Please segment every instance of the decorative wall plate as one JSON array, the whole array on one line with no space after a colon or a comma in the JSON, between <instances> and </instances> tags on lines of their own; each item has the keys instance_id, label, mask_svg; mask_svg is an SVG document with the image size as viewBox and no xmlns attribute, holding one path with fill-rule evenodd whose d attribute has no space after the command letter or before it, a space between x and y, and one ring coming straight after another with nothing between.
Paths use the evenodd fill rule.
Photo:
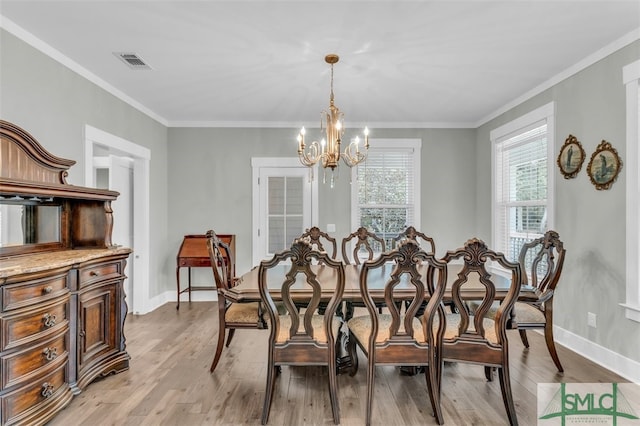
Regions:
<instances>
[{"instance_id":1,"label":"decorative wall plate","mask_svg":"<svg viewBox=\"0 0 640 426\"><path fill-rule=\"evenodd\" d=\"M617 178L622 167L622 162L617 152L608 141L603 140L598 146L593 154L587 167L587 172L591 181L597 190L609 189L610 187Z\"/></svg>"},{"instance_id":2,"label":"decorative wall plate","mask_svg":"<svg viewBox=\"0 0 640 426\"><path fill-rule=\"evenodd\" d=\"M565 141L558 156L557 161L558 166L565 179L570 179L576 177L581 169L583 163L585 159L586 154L581 144L576 137L570 134Z\"/></svg>"}]
</instances>

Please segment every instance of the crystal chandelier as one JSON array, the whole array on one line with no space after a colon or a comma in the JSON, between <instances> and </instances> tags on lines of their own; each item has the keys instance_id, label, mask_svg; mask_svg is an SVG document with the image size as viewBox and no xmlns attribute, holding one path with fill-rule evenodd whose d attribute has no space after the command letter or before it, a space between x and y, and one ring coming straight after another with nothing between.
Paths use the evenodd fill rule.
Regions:
<instances>
[{"instance_id":1,"label":"crystal chandelier","mask_svg":"<svg viewBox=\"0 0 640 426\"><path fill-rule=\"evenodd\" d=\"M331 66L330 95L330 102L329 109L321 112L320 131L326 131L326 137L319 142L315 141L310 143L308 149L305 143L306 130L303 126L297 138L298 144L298 153L301 163L310 168L319 162L325 170L329 167L333 173L338 165L340 158L351 168L365 160L369 146L369 130L365 126L364 133L364 149L360 151L360 139L357 135L345 149L344 152L340 152L342 137L344 133L343 114L334 104L333 81L333 65L339 61L339 56L335 54L328 54L324 59ZM332 188L334 183L334 177L332 173L331 182Z\"/></svg>"}]
</instances>

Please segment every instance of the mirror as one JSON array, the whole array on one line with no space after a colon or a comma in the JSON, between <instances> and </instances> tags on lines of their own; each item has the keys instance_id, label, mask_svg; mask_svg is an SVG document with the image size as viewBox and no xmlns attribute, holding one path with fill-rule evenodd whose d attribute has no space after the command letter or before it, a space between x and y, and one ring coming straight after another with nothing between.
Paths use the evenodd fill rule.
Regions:
<instances>
[{"instance_id":1,"label":"mirror","mask_svg":"<svg viewBox=\"0 0 640 426\"><path fill-rule=\"evenodd\" d=\"M57 243L61 241L61 234L60 230L61 218L61 207L58 205L44 205L24 202L26 203L0 203L0 248L12 247L35 244Z\"/></svg>"}]
</instances>

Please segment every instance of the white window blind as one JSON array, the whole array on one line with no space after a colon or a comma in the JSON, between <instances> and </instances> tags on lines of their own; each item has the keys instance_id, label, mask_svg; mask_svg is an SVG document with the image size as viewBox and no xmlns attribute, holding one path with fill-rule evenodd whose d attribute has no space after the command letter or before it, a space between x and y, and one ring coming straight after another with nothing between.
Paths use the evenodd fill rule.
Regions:
<instances>
[{"instance_id":1,"label":"white window blind","mask_svg":"<svg viewBox=\"0 0 640 426\"><path fill-rule=\"evenodd\" d=\"M494 165L496 174L494 192L496 196L494 217L495 237L494 245L496 250L504 252L510 260L517 260L521 248L524 243L543 235L547 227L548 181L548 129L545 119L528 126L497 140L495 151Z\"/></svg>"},{"instance_id":2,"label":"white window blind","mask_svg":"<svg viewBox=\"0 0 640 426\"><path fill-rule=\"evenodd\" d=\"M289 247L292 241L304 231L303 198L304 179L300 177L293 177L277 176L279 177L268 177L268 232L269 238L268 247L269 253L275 253Z\"/></svg>"},{"instance_id":3,"label":"white window blind","mask_svg":"<svg viewBox=\"0 0 640 426\"><path fill-rule=\"evenodd\" d=\"M357 166L354 185L355 193L355 203L352 207L355 211L354 225L358 227L363 226L386 240L387 248L391 248L391 240L410 225L419 227L418 219L419 193L419 145L404 146L400 142L384 147L371 147L366 161Z\"/></svg>"}]
</instances>

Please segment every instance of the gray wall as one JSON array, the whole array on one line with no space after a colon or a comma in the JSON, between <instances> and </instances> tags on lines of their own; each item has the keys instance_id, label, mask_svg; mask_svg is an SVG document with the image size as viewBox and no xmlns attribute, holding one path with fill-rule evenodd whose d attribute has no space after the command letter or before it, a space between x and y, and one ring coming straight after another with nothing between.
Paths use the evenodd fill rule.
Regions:
<instances>
[{"instance_id":1,"label":"gray wall","mask_svg":"<svg viewBox=\"0 0 640 426\"><path fill-rule=\"evenodd\" d=\"M223 129L166 128L8 33L0 29L0 117L27 129L55 155L76 160L69 177L69 183L83 184L83 128L88 124L151 149L151 258L150 298L175 290L175 256L182 234L202 232L210 227L238 234L238 272L249 269L251 248L250 157L255 156L293 156L295 129ZM516 107L477 129L375 129L375 137L422 138L422 229L434 236L439 253L459 246L472 235L491 241L490 169L490 130L552 100L556 102L556 140L559 147L570 132L582 141L588 157L602 139L610 140L625 162L625 104L621 73L623 66L640 58L640 44L636 42ZM584 171L574 180L564 180L556 170L556 227L566 244L568 255L556 302L556 325L636 361L640 361L640 325L625 318L619 303L625 301L625 167L610 191L595 191ZM349 232L349 189L344 173L335 189L320 187L320 224L337 223L337 235ZM586 328L586 311L597 313L599 328Z\"/></svg>"},{"instance_id":2,"label":"gray wall","mask_svg":"<svg viewBox=\"0 0 640 426\"><path fill-rule=\"evenodd\" d=\"M170 245L178 246L184 234L202 233L211 227L221 233L236 233L237 272L241 273L251 268L252 184L251 157L291 157L296 155L296 129L206 128L170 128L169 133L169 199ZM439 255L461 245L475 233L475 165L476 153L475 130L467 129L374 129L371 138L420 138L422 142L421 175L421 230L434 237ZM349 169L341 164L340 176L333 189L319 177L319 226L324 229L328 223L336 223L336 231L333 235L339 240L353 231L351 224Z\"/></svg>"},{"instance_id":3,"label":"gray wall","mask_svg":"<svg viewBox=\"0 0 640 426\"><path fill-rule=\"evenodd\" d=\"M557 153L569 134L576 136L587 154L581 172L575 179L565 180L556 167L555 172L556 219L555 226L567 250L565 264L554 305L554 323L560 327L636 361L640 361L640 324L625 318L624 309L618 304L626 301L625 222L626 183L624 163L626 156L626 106L625 89L622 79L622 67L640 58L640 42L636 42L607 57L480 127L477 132L478 156L477 164L478 222L478 234L490 241L491 218L490 205L491 190L490 186L491 150L489 131L551 101L555 101L556 110L555 133ZM604 139L611 143L622 159L623 167L617 180L609 190L597 191L585 171L595 147ZM598 328L587 328L587 311L597 314Z\"/></svg>"},{"instance_id":4,"label":"gray wall","mask_svg":"<svg viewBox=\"0 0 640 426\"><path fill-rule=\"evenodd\" d=\"M30 133L49 151L56 156L75 160L76 164L70 168L67 181L71 184L84 185L84 129L87 124L145 147L151 150L150 175L150 229L150 266L152 277L150 281L150 297L164 291L174 277L167 274L166 262L175 267L175 253L170 257L167 252L167 231L169 227L167 211L167 128L94 84L0 28L0 117L21 127Z\"/></svg>"}]
</instances>

